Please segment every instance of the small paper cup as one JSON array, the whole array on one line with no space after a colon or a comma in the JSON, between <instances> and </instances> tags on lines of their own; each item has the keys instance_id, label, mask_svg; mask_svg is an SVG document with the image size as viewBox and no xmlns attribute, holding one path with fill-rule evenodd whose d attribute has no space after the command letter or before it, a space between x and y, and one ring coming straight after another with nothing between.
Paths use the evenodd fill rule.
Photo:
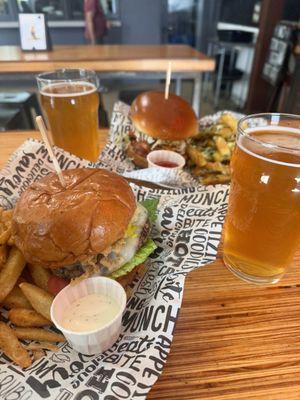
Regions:
<instances>
[{"instance_id":1,"label":"small paper cup","mask_svg":"<svg viewBox=\"0 0 300 400\"><path fill-rule=\"evenodd\" d=\"M56 327L62 332L71 346L77 351L84 354L95 354L104 352L114 344L118 338L121 330L122 315L125 309L127 300L125 291L119 283L109 278L103 277L93 277L84 280L77 284L73 285L69 285L62 290L55 298L51 307L51 318ZM101 328L93 331L77 332L71 331L66 329L61 326L61 322L65 311L74 301L87 295L96 293L105 295L112 298L118 303L120 310L113 320Z\"/></svg>"},{"instance_id":2,"label":"small paper cup","mask_svg":"<svg viewBox=\"0 0 300 400\"><path fill-rule=\"evenodd\" d=\"M166 150L154 150L147 155L148 166L151 167L161 168L166 169L171 169L178 170L183 169L183 168L185 164L185 160L183 156L182 156L178 153L172 151ZM168 162L176 164L176 167L167 167L159 165L159 163L163 163L164 162Z\"/></svg>"}]
</instances>

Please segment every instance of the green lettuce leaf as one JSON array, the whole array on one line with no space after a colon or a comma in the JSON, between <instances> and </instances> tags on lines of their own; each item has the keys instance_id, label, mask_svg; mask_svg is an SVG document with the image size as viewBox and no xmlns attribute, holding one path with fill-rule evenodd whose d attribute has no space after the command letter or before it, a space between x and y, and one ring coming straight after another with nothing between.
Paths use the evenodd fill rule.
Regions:
<instances>
[{"instance_id":1,"label":"green lettuce leaf","mask_svg":"<svg viewBox=\"0 0 300 400\"><path fill-rule=\"evenodd\" d=\"M146 243L140 248L130 261L125 264L120 268L112 273L110 277L114 279L125 275L130 272L138 265L144 262L145 262L148 257L157 247L153 240L152 239L148 239Z\"/></svg>"},{"instance_id":2,"label":"green lettuce leaf","mask_svg":"<svg viewBox=\"0 0 300 400\"><path fill-rule=\"evenodd\" d=\"M159 201L159 198L150 199L150 198L140 202L141 205L145 207L148 212L149 219L152 225L156 220L157 218L157 209Z\"/></svg>"}]
</instances>

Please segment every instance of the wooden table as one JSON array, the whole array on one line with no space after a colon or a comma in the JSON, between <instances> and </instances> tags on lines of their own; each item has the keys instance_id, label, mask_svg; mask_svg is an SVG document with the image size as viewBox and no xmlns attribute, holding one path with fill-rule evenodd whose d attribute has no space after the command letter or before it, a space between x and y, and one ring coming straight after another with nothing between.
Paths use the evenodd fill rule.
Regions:
<instances>
[{"instance_id":1,"label":"wooden table","mask_svg":"<svg viewBox=\"0 0 300 400\"><path fill-rule=\"evenodd\" d=\"M0 46L0 72L30 72L49 71L60 68L87 68L99 71L125 71L129 72L140 71L156 71L165 72L168 66L168 62L172 60L172 69L174 72L207 71L213 70L215 63L213 59L209 58L188 45L74 45L55 46L52 52L22 52L19 46Z\"/></svg>"},{"instance_id":2,"label":"wooden table","mask_svg":"<svg viewBox=\"0 0 300 400\"><path fill-rule=\"evenodd\" d=\"M168 61L172 61L173 78L176 78L176 92L180 95L182 78L194 78L193 107L198 114L200 103L201 77L201 73L205 71L213 71L215 66L215 60L186 45L100 45L94 46L90 45L62 46L54 46L53 52L22 52L19 46L0 46L0 73L23 73L36 73L42 71L49 71L61 68L85 68L95 70L102 73L115 73L119 73L122 77L125 74L131 78L138 74L139 78L141 73L143 73L143 77L156 78L164 76L168 66Z\"/></svg>"},{"instance_id":3,"label":"wooden table","mask_svg":"<svg viewBox=\"0 0 300 400\"><path fill-rule=\"evenodd\" d=\"M200 400L293 400L300 399L300 253L299 251L289 271L279 284L268 287L258 287L249 285L237 279L224 267L220 258L215 262L190 274L186 280L183 303L176 329L171 351L162 375L149 394L148 400ZM2 167L10 153L29 136L37 138L38 133L0 133L0 167ZM105 144L105 131L100 131L101 143Z\"/></svg>"}]
</instances>

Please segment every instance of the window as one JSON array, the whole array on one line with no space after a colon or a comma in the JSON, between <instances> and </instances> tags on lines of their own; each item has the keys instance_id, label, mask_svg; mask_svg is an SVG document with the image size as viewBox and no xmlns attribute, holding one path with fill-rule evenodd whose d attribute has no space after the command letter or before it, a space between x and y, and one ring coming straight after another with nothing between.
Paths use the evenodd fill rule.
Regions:
<instances>
[{"instance_id":1,"label":"window","mask_svg":"<svg viewBox=\"0 0 300 400\"><path fill-rule=\"evenodd\" d=\"M30 13L43 13L47 14L48 18L52 20L66 19L65 11L64 2L63 0L17 0L18 10L19 12Z\"/></svg>"},{"instance_id":2,"label":"window","mask_svg":"<svg viewBox=\"0 0 300 400\"><path fill-rule=\"evenodd\" d=\"M4 16L9 14L8 5L8 1L6 0L0 0L0 15Z\"/></svg>"},{"instance_id":3,"label":"window","mask_svg":"<svg viewBox=\"0 0 300 400\"><path fill-rule=\"evenodd\" d=\"M83 8L84 0L72 0L71 3L71 9L72 19L77 20L79 20L84 18L84 13Z\"/></svg>"},{"instance_id":4,"label":"window","mask_svg":"<svg viewBox=\"0 0 300 400\"><path fill-rule=\"evenodd\" d=\"M101 3L103 7L103 9L106 15L112 15L117 14L118 10L116 9L118 8L117 1L115 0L101 0Z\"/></svg>"},{"instance_id":5,"label":"window","mask_svg":"<svg viewBox=\"0 0 300 400\"><path fill-rule=\"evenodd\" d=\"M60 20L64 21L77 20L84 20L84 0L0 0L0 21L18 20L18 13L44 13L48 16L48 20ZM107 17L115 19L119 17L119 0L96 0L100 2Z\"/></svg>"},{"instance_id":6,"label":"window","mask_svg":"<svg viewBox=\"0 0 300 400\"><path fill-rule=\"evenodd\" d=\"M118 0L98 0L100 3L102 7L105 14L109 17L116 17L118 13ZM77 20L83 19L84 17L84 9L83 11L84 0L73 0L69 2L71 9L72 19Z\"/></svg>"}]
</instances>

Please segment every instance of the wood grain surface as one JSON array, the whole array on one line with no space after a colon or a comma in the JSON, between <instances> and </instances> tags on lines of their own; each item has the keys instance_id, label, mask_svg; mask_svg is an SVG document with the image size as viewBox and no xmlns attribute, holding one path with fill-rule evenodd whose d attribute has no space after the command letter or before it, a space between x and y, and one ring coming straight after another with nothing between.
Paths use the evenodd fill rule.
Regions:
<instances>
[{"instance_id":1,"label":"wood grain surface","mask_svg":"<svg viewBox=\"0 0 300 400\"><path fill-rule=\"evenodd\" d=\"M171 351L162 375L149 394L148 399L153 400L293 400L300 399L300 250L287 274L278 284L267 287L252 286L239 280L224 267L220 257L213 263L195 271L187 276L182 307L176 329ZM37 137L37 133L0 133L0 167L3 166L9 154L29 136ZM100 131L101 143L105 143L105 131Z\"/></svg>"},{"instance_id":2,"label":"wood grain surface","mask_svg":"<svg viewBox=\"0 0 300 400\"><path fill-rule=\"evenodd\" d=\"M10 155L26 140L30 138L41 140L41 134L37 131L11 131L7 132L0 132L0 170L4 166ZM108 131L107 129L99 129L99 137L100 151L102 150L106 143Z\"/></svg>"},{"instance_id":3,"label":"wood grain surface","mask_svg":"<svg viewBox=\"0 0 300 400\"><path fill-rule=\"evenodd\" d=\"M133 71L166 71L169 61L172 60L172 70L177 72L194 71L214 71L215 63L214 59L210 58L187 45L100 45L94 46L92 45L60 46L54 46L53 52L22 52L19 46L0 46L0 72L31 72L48 71L60 68L86 68L98 71L124 71L128 72Z\"/></svg>"}]
</instances>

